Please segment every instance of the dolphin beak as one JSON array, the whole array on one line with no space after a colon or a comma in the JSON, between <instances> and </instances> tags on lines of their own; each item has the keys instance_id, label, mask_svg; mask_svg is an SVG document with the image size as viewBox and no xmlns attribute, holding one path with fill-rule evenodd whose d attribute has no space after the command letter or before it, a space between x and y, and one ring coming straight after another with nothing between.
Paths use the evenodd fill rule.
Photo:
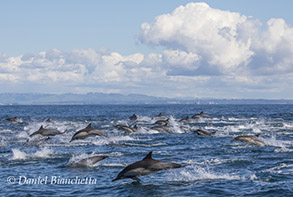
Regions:
<instances>
[{"instance_id":1,"label":"dolphin beak","mask_svg":"<svg viewBox=\"0 0 293 197\"><path fill-rule=\"evenodd\" d=\"M118 180L118 178L117 178L116 178L111 181L113 182Z\"/></svg>"}]
</instances>

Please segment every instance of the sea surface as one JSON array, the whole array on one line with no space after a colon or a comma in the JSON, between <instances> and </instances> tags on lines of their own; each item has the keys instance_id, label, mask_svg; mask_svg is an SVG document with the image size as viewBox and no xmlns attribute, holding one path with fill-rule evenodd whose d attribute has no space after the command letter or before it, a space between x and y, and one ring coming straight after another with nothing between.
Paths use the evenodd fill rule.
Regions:
<instances>
[{"instance_id":1,"label":"sea surface","mask_svg":"<svg viewBox=\"0 0 293 197\"><path fill-rule=\"evenodd\" d=\"M293 105L64 105L48 106L0 106L0 196L293 196ZM140 177L140 182L130 179L123 179L113 182L112 181L124 167L143 158L152 150L154 159L173 162L181 164L181 168L167 170ZM77 131L86 127L90 122L93 127L104 131L109 137L94 136L81 140L69 141ZM258 135L265 142L267 146L257 146L245 144L241 142L232 142L233 138L240 135ZM150 129L159 118L154 117L160 113L168 117L170 132L162 132ZM74 167L74 163L94 155L104 155L109 157L87 167ZM60 135L53 136L48 139L39 136L29 137L33 133L42 127L56 129L64 133ZM179 122L180 119L200 113L202 111L213 118L198 118L185 123ZM118 124L133 126L138 124L138 132L128 133L113 127ZM199 129L217 133L213 136L200 136L192 131ZM138 116L138 120L128 120L133 113ZM6 120L10 117L18 117L16 122Z\"/></svg>"}]
</instances>

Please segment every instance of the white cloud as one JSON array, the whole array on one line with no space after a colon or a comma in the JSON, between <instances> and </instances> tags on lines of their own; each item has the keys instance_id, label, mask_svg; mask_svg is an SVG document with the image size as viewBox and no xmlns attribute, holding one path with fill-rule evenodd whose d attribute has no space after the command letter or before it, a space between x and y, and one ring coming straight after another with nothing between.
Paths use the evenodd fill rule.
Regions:
<instances>
[{"instance_id":1,"label":"white cloud","mask_svg":"<svg viewBox=\"0 0 293 197\"><path fill-rule=\"evenodd\" d=\"M166 50L164 51L163 52L163 60L167 66L178 68L188 69L193 70L197 68L198 67L199 57L197 54L191 53L187 53L183 51L177 50Z\"/></svg>"},{"instance_id":2,"label":"white cloud","mask_svg":"<svg viewBox=\"0 0 293 197\"><path fill-rule=\"evenodd\" d=\"M68 92L80 91L84 93L89 90L94 91L102 90L106 92L107 87L114 92L119 92L123 89L140 88L149 83L155 83L152 81L158 81L165 74L154 66L157 62L155 58L152 66L148 65L143 66L155 55L148 55L146 59L143 54L138 53L126 56L123 56L116 52L96 51L92 49L80 50L74 50L70 52L64 52L57 49L53 49L46 52L41 52L38 54L26 54L16 57L7 57L3 55L0 65L0 85L8 84L18 86L24 86L29 83L31 87L35 87L37 91L47 91L46 86L54 86L58 89L67 89Z\"/></svg>"},{"instance_id":3,"label":"white cloud","mask_svg":"<svg viewBox=\"0 0 293 197\"><path fill-rule=\"evenodd\" d=\"M254 45L252 47L256 54L252 58L250 65L249 63L250 70L253 74L262 75L262 74L267 75L284 74L293 72L293 28L287 25L283 19L279 19L271 18L267 23L267 30L263 31L261 35L255 39Z\"/></svg>"},{"instance_id":4,"label":"white cloud","mask_svg":"<svg viewBox=\"0 0 293 197\"><path fill-rule=\"evenodd\" d=\"M207 62L214 69L216 69L222 73L228 73L235 69L241 64L246 63L253 53L249 48L251 41L238 38L239 27L247 21L247 17L236 13L210 8L206 3L190 3L185 6L181 6L174 10L173 14L167 14L156 17L152 24L146 23L142 24L139 38L142 43L153 45L161 45L169 49L195 54L195 61L202 58L202 62ZM194 69L198 69L198 64L194 64Z\"/></svg>"},{"instance_id":5,"label":"white cloud","mask_svg":"<svg viewBox=\"0 0 293 197\"><path fill-rule=\"evenodd\" d=\"M282 73L293 72L293 28L287 25L283 19L270 19L267 23L267 30L261 32L259 20L253 20L239 13L215 9L210 7L205 3L190 3L185 6L181 6L175 9L173 13L157 16L152 23L142 23L139 37L140 41L145 44L164 47L168 50L175 51L179 53L194 54L194 61L200 61L195 64L190 64L188 68L195 70L194 75L211 75L217 74L232 75L237 74L250 73L259 75L264 74ZM183 69L187 68L184 62L179 66ZM171 64L175 62L175 57ZM176 58L179 62L180 57Z\"/></svg>"}]
</instances>

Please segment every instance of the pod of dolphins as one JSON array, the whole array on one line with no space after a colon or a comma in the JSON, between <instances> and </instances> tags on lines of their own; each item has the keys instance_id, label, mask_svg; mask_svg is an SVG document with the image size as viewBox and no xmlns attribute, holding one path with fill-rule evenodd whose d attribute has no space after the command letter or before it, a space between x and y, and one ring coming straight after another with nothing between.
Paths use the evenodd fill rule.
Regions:
<instances>
[{"instance_id":1,"label":"pod of dolphins","mask_svg":"<svg viewBox=\"0 0 293 197\"><path fill-rule=\"evenodd\" d=\"M176 163L164 161L156 160L152 158L152 150L141 160L133 163L125 167L117 176L113 181L129 178L137 181L141 180L137 177L151 174L159 171L182 167L182 165ZM89 137L96 136L107 137L107 134L103 130L97 129L92 127L91 122L87 127L78 131L74 134L69 142L84 139ZM165 116L161 113L154 117L155 121L155 126L150 127L150 129L165 133L172 133L172 130L169 126L169 117ZM108 156L95 155L87 158L82 159L74 163L69 163L63 167L69 166L72 167L87 167L92 166L98 162L107 158ZM38 139L38 143L48 140L51 136L60 135L64 133L59 131L55 129L44 128L43 124L39 129L31 134L30 137L38 136L42 136L44 138ZM261 146L265 146L267 144L259 138L259 135L242 135L234 138L231 142L237 141L242 142L249 145ZM119 125L114 125L114 127L125 132L125 134L135 133L141 128L136 124L133 126L118 124ZM186 117L178 121L181 123L187 123L195 119L204 118L212 118L208 115L203 112L198 113L200 114L196 114L191 117ZM187 126L183 126L185 125L179 127L184 130L190 130L195 133L201 136L210 136L215 135L216 132L210 132L199 129L193 130ZM14 117L5 119L8 121L15 122L15 123L20 122L17 117ZM128 120L134 121L138 120L138 116L135 114L131 115ZM123 145L119 144L107 144L110 145L115 145L123 147ZM52 121L49 118L47 121L48 122Z\"/></svg>"}]
</instances>

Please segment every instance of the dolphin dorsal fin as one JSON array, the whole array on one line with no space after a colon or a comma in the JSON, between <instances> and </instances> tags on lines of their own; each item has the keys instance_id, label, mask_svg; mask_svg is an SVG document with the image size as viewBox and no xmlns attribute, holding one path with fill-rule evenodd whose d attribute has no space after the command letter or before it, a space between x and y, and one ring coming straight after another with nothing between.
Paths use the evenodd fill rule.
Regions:
<instances>
[{"instance_id":1,"label":"dolphin dorsal fin","mask_svg":"<svg viewBox=\"0 0 293 197\"><path fill-rule=\"evenodd\" d=\"M150 159L152 159L152 151L148 153L143 160Z\"/></svg>"},{"instance_id":2,"label":"dolphin dorsal fin","mask_svg":"<svg viewBox=\"0 0 293 197\"><path fill-rule=\"evenodd\" d=\"M91 123L86 127L87 128L91 128Z\"/></svg>"},{"instance_id":3,"label":"dolphin dorsal fin","mask_svg":"<svg viewBox=\"0 0 293 197\"><path fill-rule=\"evenodd\" d=\"M43 125L41 125L41 128L40 126L39 130L43 129Z\"/></svg>"},{"instance_id":4,"label":"dolphin dorsal fin","mask_svg":"<svg viewBox=\"0 0 293 197\"><path fill-rule=\"evenodd\" d=\"M261 135L259 134L254 135L257 137L258 137Z\"/></svg>"}]
</instances>

